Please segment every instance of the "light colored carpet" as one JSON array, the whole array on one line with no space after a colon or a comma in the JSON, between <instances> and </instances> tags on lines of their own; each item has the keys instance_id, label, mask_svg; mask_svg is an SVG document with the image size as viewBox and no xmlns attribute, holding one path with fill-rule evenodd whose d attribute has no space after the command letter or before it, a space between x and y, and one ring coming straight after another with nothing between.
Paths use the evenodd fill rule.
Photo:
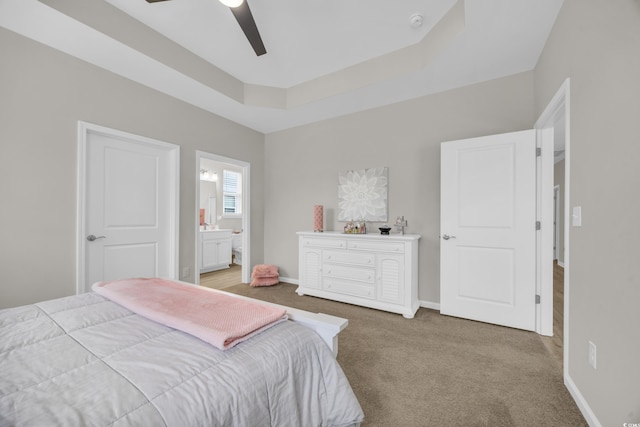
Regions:
<instances>
[{"instance_id":1,"label":"light colored carpet","mask_svg":"<svg viewBox=\"0 0 640 427\"><path fill-rule=\"evenodd\" d=\"M440 315L437 311L420 308L413 320L406 319L399 315L297 294L295 285L282 283L271 287L253 288L245 284L228 287L226 291L315 312L321 312L349 319L349 326L340 334L338 360L348 378L365 413L364 426L492 426L588 426L563 383L561 369L548 352L537 334L513 329Z\"/></svg>"}]
</instances>

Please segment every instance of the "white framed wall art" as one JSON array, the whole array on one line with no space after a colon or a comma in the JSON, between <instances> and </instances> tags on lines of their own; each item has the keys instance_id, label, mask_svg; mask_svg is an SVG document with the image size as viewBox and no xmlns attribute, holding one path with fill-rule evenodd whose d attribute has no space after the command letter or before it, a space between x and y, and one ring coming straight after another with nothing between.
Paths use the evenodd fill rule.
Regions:
<instances>
[{"instance_id":1,"label":"white framed wall art","mask_svg":"<svg viewBox=\"0 0 640 427\"><path fill-rule=\"evenodd\" d=\"M376 222L386 222L388 215L387 211L388 193L388 167L381 167L379 168L373 168L340 172L338 176L338 197L339 201L338 210L338 220L343 221L360 220Z\"/></svg>"}]
</instances>

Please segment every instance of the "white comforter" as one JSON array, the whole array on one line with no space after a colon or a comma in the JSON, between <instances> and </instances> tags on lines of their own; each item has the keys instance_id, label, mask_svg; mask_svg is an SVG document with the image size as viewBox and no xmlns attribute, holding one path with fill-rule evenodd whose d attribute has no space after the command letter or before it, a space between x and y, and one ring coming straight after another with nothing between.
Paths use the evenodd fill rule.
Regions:
<instances>
[{"instance_id":1,"label":"white comforter","mask_svg":"<svg viewBox=\"0 0 640 427\"><path fill-rule=\"evenodd\" d=\"M362 422L363 414L347 380L325 343L313 332L290 321L281 323L227 351L221 351L194 337L148 320L94 293L90 293L0 311L0 426L351 426Z\"/></svg>"}]
</instances>

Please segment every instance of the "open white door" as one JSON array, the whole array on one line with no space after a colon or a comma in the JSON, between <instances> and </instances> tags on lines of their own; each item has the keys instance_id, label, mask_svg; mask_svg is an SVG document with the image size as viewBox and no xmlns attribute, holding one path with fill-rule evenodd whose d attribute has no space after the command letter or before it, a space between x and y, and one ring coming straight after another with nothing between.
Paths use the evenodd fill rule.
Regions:
<instances>
[{"instance_id":1,"label":"open white door","mask_svg":"<svg viewBox=\"0 0 640 427\"><path fill-rule=\"evenodd\" d=\"M536 130L518 132L447 142L441 145L441 292L440 307L443 314L528 330L535 330L536 261Z\"/></svg>"},{"instance_id":2,"label":"open white door","mask_svg":"<svg viewBox=\"0 0 640 427\"><path fill-rule=\"evenodd\" d=\"M79 123L79 165L78 292L87 292L96 281L135 277L165 277L177 279L178 194L179 146L89 124Z\"/></svg>"}]
</instances>

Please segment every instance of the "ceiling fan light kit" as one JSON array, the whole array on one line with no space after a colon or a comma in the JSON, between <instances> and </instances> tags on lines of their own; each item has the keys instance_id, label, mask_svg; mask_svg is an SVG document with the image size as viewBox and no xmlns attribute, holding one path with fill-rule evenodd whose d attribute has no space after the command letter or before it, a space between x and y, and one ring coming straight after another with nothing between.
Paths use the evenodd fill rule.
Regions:
<instances>
[{"instance_id":1,"label":"ceiling fan light kit","mask_svg":"<svg viewBox=\"0 0 640 427\"><path fill-rule=\"evenodd\" d=\"M243 2L245 0L219 0L222 4L228 7L233 8L240 6Z\"/></svg>"}]
</instances>

